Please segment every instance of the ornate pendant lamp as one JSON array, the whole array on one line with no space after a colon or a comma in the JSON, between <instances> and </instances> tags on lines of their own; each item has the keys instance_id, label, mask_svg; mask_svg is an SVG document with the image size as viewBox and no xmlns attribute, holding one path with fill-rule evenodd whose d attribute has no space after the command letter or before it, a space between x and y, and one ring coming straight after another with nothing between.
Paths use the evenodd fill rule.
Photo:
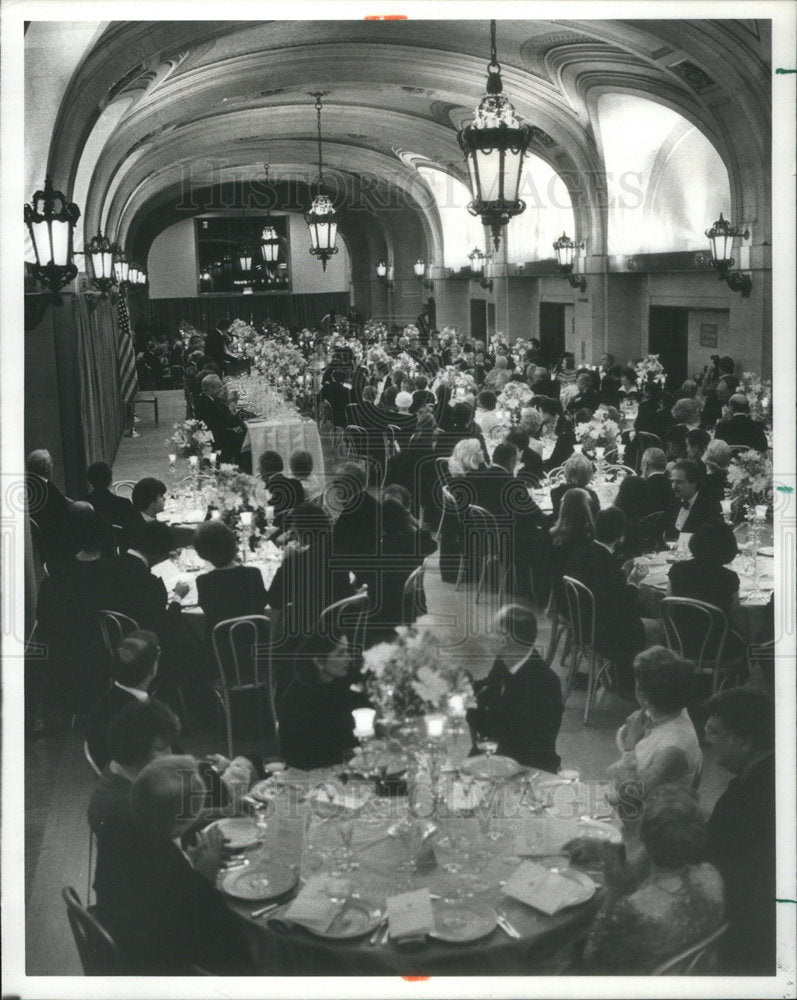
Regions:
<instances>
[{"instance_id":1,"label":"ornate pendant lamp","mask_svg":"<svg viewBox=\"0 0 797 1000\"><path fill-rule=\"evenodd\" d=\"M568 281L571 287L580 289L583 293L586 289L586 279L582 276L577 276L573 274L575 262L575 251L584 248L584 243L577 244L563 232L561 237L556 240L552 245L556 255L559 271Z\"/></svg>"},{"instance_id":2,"label":"ornate pendant lamp","mask_svg":"<svg viewBox=\"0 0 797 1000\"><path fill-rule=\"evenodd\" d=\"M266 223L262 231L260 238L260 246L264 263L269 271L277 266L279 259L280 242L279 237L270 217L270 212L267 206L266 213ZM267 185L269 181L269 164L264 164Z\"/></svg>"},{"instance_id":3,"label":"ornate pendant lamp","mask_svg":"<svg viewBox=\"0 0 797 1000\"><path fill-rule=\"evenodd\" d=\"M330 198L322 194L323 180L321 117L321 99L326 92L311 93L316 99L315 107L317 115L318 149L318 192L312 203L311 209L305 216L311 240L310 254L319 257L324 271L329 258L338 252L336 241L338 218Z\"/></svg>"},{"instance_id":4,"label":"ornate pendant lamp","mask_svg":"<svg viewBox=\"0 0 797 1000\"><path fill-rule=\"evenodd\" d=\"M35 277L58 297L57 292L76 277L77 269L73 261L73 237L75 225L80 216L80 209L73 203L69 203L63 193L55 190L48 175L43 189L34 193L31 204L24 205L24 219L30 235L36 259Z\"/></svg>"},{"instance_id":5,"label":"ornate pendant lamp","mask_svg":"<svg viewBox=\"0 0 797 1000\"><path fill-rule=\"evenodd\" d=\"M717 269L719 278L727 283L731 290L741 292L743 298L749 297L752 287L752 280L750 275L731 270L735 262L733 256L733 244L735 237L749 239L749 232L733 226L720 212L719 218L705 234L709 240L711 248L711 266Z\"/></svg>"},{"instance_id":6,"label":"ornate pendant lamp","mask_svg":"<svg viewBox=\"0 0 797 1000\"><path fill-rule=\"evenodd\" d=\"M518 197L523 162L531 137L531 128L517 119L513 105L502 92L501 67L497 60L496 41L496 20L491 20L491 58L487 68L488 73L486 91L475 112L474 120L459 131L458 140L467 162L473 199L467 208L472 215L480 216L483 224L491 229L495 250L499 247L501 230L513 217L523 212L526 206Z\"/></svg>"},{"instance_id":7,"label":"ornate pendant lamp","mask_svg":"<svg viewBox=\"0 0 797 1000\"><path fill-rule=\"evenodd\" d=\"M90 276L93 284L101 293L103 298L107 296L108 291L116 284L116 278L114 270L114 249L107 237L99 231L86 246L83 252L86 261L90 263Z\"/></svg>"},{"instance_id":8,"label":"ornate pendant lamp","mask_svg":"<svg viewBox=\"0 0 797 1000\"><path fill-rule=\"evenodd\" d=\"M117 244L113 244L112 248L114 260L113 264L116 280L120 287L126 286L129 280L130 261L121 246Z\"/></svg>"}]
</instances>

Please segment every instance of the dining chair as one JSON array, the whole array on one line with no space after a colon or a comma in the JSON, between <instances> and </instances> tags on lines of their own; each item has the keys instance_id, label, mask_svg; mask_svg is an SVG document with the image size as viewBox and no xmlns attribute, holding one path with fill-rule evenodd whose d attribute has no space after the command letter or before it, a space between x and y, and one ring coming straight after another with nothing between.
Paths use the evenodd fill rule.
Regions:
<instances>
[{"instance_id":1,"label":"dining chair","mask_svg":"<svg viewBox=\"0 0 797 1000\"><path fill-rule=\"evenodd\" d=\"M402 594L402 624L411 625L421 616L427 613L424 586L425 562L410 573L405 582Z\"/></svg>"},{"instance_id":2,"label":"dining chair","mask_svg":"<svg viewBox=\"0 0 797 1000\"><path fill-rule=\"evenodd\" d=\"M588 668L588 680L587 693L584 711L584 726L588 725L590 716L594 707L598 688L601 683L608 687L607 680L611 679L612 663L595 649L596 606L594 594L587 586L566 574L563 578L568 609L568 615L572 636L572 661L565 692L565 702L572 690L582 658L586 657Z\"/></svg>"},{"instance_id":3,"label":"dining chair","mask_svg":"<svg viewBox=\"0 0 797 1000\"><path fill-rule=\"evenodd\" d=\"M97 918L93 907L84 908L75 888L67 886L62 890L62 896L67 908L67 915L83 971L84 976L103 976L118 975L123 972L121 956L115 942L110 934Z\"/></svg>"},{"instance_id":4,"label":"dining chair","mask_svg":"<svg viewBox=\"0 0 797 1000\"><path fill-rule=\"evenodd\" d=\"M233 698L243 695L256 698L266 694L270 716L270 726L279 755L280 749L278 720L276 716L270 620L265 615L252 615L227 619L218 623L213 629L212 641L219 677L211 683L211 687L223 711L225 721L228 755L231 759L235 756L232 706ZM265 742L266 735L262 713L258 712L261 747Z\"/></svg>"},{"instance_id":5,"label":"dining chair","mask_svg":"<svg viewBox=\"0 0 797 1000\"><path fill-rule=\"evenodd\" d=\"M720 608L699 600L677 597L666 597L661 602L659 611L668 647L683 657L693 661L696 675L712 675L712 694L716 693L732 678L736 678L740 667L732 665L727 667L723 666L723 655L729 631L727 616Z\"/></svg>"},{"instance_id":6,"label":"dining chair","mask_svg":"<svg viewBox=\"0 0 797 1000\"><path fill-rule=\"evenodd\" d=\"M668 976L709 975L718 972L715 961L717 945L729 929L730 924L726 922L712 932L701 939L657 966L650 974L654 976Z\"/></svg>"},{"instance_id":7,"label":"dining chair","mask_svg":"<svg viewBox=\"0 0 797 1000\"><path fill-rule=\"evenodd\" d=\"M88 863L87 870L86 898L89 903L91 899L91 890L94 866L95 844L95 838L93 830L89 829ZM101 769L91 755L88 744L88 741L84 739L83 744L83 750L84 756L96 779L101 775Z\"/></svg>"},{"instance_id":8,"label":"dining chair","mask_svg":"<svg viewBox=\"0 0 797 1000\"><path fill-rule=\"evenodd\" d=\"M318 631L320 635L326 635L334 637L347 636L353 659L358 666L362 657L365 633L366 618L370 602L367 588L365 585L360 591L349 597L340 600L328 606L322 611L318 621Z\"/></svg>"},{"instance_id":9,"label":"dining chair","mask_svg":"<svg viewBox=\"0 0 797 1000\"><path fill-rule=\"evenodd\" d=\"M111 493L117 496L131 499L133 490L136 484L135 481L129 480L122 480L112 484L110 488Z\"/></svg>"},{"instance_id":10,"label":"dining chair","mask_svg":"<svg viewBox=\"0 0 797 1000\"><path fill-rule=\"evenodd\" d=\"M560 466L549 471L543 480L543 488L549 489L565 481L565 473L564 466Z\"/></svg>"},{"instance_id":11,"label":"dining chair","mask_svg":"<svg viewBox=\"0 0 797 1000\"><path fill-rule=\"evenodd\" d=\"M640 519L637 524L640 543L646 551L650 550L655 551L660 551L665 548L664 541L664 524L666 511L655 511Z\"/></svg>"},{"instance_id":12,"label":"dining chair","mask_svg":"<svg viewBox=\"0 0 797 1000\"><path fill-rule=\"evenodd\" d=\"M482 593L491 579L496 584L499 606L503 603L503 599L507 576L511 560L511 534L508 526L502 529L494 515L483 507L471 504L467 509L464 520L465 562L471 566L481 566L476 595L476 604L480 603Z\"/></svg>"},{"instance_id":13,"label":"dining chair","mask_svg":"<svg viewBox=\"0 0 797 1000\"><path fill-rule=\"evenodd\" d=\"M139 629L139 625L135 620L120 612L107 609L102 609L97 612L99 626L107 656L109 661L113 658L117 645L131 632Z\"/></svg>"}]
</instances>

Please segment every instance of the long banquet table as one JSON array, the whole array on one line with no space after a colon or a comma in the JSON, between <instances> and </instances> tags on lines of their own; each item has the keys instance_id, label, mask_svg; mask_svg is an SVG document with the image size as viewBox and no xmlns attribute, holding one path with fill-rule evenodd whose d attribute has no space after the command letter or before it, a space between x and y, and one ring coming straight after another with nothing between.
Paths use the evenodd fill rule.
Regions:
<instances>
[{"instance_id":1,"label":"long banquet table","mask_svg":"<svg viewBox=\"0 0 797 1000\"><path fill-rule=\"evenodd\" d=\"M342 877L348 881L347 892L384 913L386 897L419 888L428 887L435 907L496 908L520 935L514 939L498 926L480 940L453 943L428 937L410 949L383 937L381 928L375 944L370 934L348 940L332 940L281 922L290 902L268 914L256 916L264 903L228 898L228 904L238 916L260 974L293 975L467 975L558 974L568 967L602 900L602 875L599 868L589 870L596 887L593 897L550 916L503 894L503 885L530 852L527 845L539 834L541 850L580 834L595 833L590 820L580 814L599 801L595 789L522 768L520 774L496 786L502 796L500 816L488 831L475 815L454 814L444 807L432 818L438 832L433 842L437 864L428 871L406 870L406 845L395 835L395 823L408 814L408 798L369 797L355 820L351 848L360 866ZM336 769L312 772L285 771L269 806L270 819L264 842L247 852L251 872L266 871L271 861L290 866L306 881L335 868L334 849L340 842L341 814L326 817L310 805L307 791L336 777ZM564 871L570 864L565 855L547 854L532 859L551 871ZM536 796L539 783L546 783L548 798ZM550 798L551 788L563 790L564 797ZM617 827L603 824L603 833L608 829L619 837ZM554 808L545 808L540 801L554 801Z\"/></svg>"},{"instance_id":2,"label":"long banquet table","mask_svg":"<svg viewBox=\"0 0 797 1000\"><path fill-rule=\"evenodd\" d=\"M317 425L313 420L304 418L285 422L277 422L264 419L253 419L245 422L247 430L242 447L243 451L251 451L253 460L253 468L256 473L259 457L266 451L276 451L282 458L286 470L290 455L299 450L307 450L313 458L313 472L320 480L324 473L324 457Z\"/></svg>"}]
</instances>

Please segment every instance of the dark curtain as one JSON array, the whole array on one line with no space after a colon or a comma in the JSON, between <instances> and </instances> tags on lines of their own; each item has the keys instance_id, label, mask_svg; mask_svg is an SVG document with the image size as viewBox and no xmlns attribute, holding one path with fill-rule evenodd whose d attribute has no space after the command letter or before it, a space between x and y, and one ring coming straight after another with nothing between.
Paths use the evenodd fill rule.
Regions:
<instances>
[{"instance_id":1,"label":"dark curtain","mask_svg":"<svg viewBox=\"0 0 797 1000\"><path fill-rule=\"evenodd\" d=\"M79 295L74 297L74 311L77 342L78 376L85 465L98 461L105 461L112 465L124 428L124 408L119 397L117 363L117 319L115 307L108 301L96 300L90 305L88 299Z\"/></svg>"},{"instance_id":2,"label":"dark curtain","mask_svg":"<svg viewBox=\"0 0 797 1000\"><path fill-rule=\"evenodd\" d=\"M135 309L136 318L147 318L147 306L150 321L157 320L165 332L176 330L183 319L200 331L212 330L221 318L238 319L259 324L266 321L275 321L289 328L319 328L322 318L332 310L345 317L349 308L348 292L266 296L246 295L214 296L210 298L171 298L137 302Z\"/></svg>"}]
</instances>

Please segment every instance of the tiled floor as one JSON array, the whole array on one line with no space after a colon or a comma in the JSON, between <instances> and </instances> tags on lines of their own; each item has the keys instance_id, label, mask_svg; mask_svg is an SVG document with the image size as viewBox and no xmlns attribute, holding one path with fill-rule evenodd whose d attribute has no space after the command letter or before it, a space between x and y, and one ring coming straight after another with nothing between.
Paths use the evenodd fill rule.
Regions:
<instances>
[{"instance_id":1,"label":"tiled floor","mask_svg":"<svg viewBox=\"0 0 797 1000\"><path fill-rule=\"evenodd\" d=\"M62 887L72 884L85 899L87 879L89 842L85 813L94 780L82 752L82 734L74 733L29 739L26 746L26 888L27 972L31 975L79 975L81 971L61 899ZM441 583L434 556L429 560L425 586L430 613L426 623L439 631L442 644L456 643L457 655L466 659L475 677L484 676L491 662L483 641L491 610L489 601L475 606L469 589L456 593L453 585ZM616 728L634 706L606 694L599 701L589 727L582 725L583 692L575 691L568 701L557 745L565 767L578 769L585 780L602 780L607 766L618 755L613 741ZM170 483L167 442L175 422L184 418L183 394L175 391L159 393L159 427L155 426L151 407L139 407L138 438L123 438L114 467L115 480L134 479L150 474ZM709 810L729 777L708 758L701 783L701 801ZM187 751L204 752L224 750L220 732L192 733L184 742ZM550 633L549 621L540 613L540 647L546 649Z\"/></svg>"}]
</instances>

